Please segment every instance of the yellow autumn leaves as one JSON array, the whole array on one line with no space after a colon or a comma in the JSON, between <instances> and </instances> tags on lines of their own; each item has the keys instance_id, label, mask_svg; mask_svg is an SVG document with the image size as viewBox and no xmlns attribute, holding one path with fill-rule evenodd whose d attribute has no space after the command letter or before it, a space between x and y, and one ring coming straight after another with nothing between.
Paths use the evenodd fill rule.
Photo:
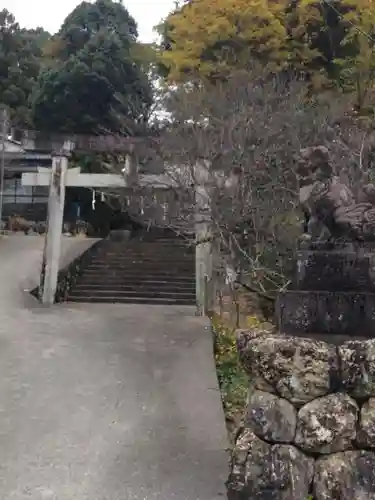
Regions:
<instances>
[{"instance_id":1,"label":"yellow autumn leaves","mask_svg":"<svg viewBox=\"0 0 375 500\"><path fill-rule=\"evenodd\" d=\"M234 68L242 69L255 60L272 71L284 68L302 68L308 66L316 71L320 70L315 62L320 60L323 67L327 60L327 54L330 50L329 44L336 44L336 48L332 52L334 57L338 46L347 46L347 64L365 67L373 51L371 40L375 24L375 0L191 0L171 14L164 24L164 31L168 44L168 50L162 50L160 54L161 63L167 68L169 81L180 81L185 79L224 76ZM331 22L336 15L337 22ZM369 34L369 38L362 34Z\"/></svg>"},{"instance_id":2,"label":"yellow autumn leaves","mask_svg":"<svg viewBox=\"0 0 375 500\"><path fill-rule=\"evenodd\" d=\"M167 19L168 35L171 39L171 50L162 53L162 60L169 70L169 76L171 80L177 80L184 75L210 75L218 73L222 74L234 67L243 67L247 62L252 51L256 52L270 66L279 65L285 57L285 42L287 34L282 21L282 2L269 2L265 0L194 0L173 14Z\"/></svg>"}]
</instances>

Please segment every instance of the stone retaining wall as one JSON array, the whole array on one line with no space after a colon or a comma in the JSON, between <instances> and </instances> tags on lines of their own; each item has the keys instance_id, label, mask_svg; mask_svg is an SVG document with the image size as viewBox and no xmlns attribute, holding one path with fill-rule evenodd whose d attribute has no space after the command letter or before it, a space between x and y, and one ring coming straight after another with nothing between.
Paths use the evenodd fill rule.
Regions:
<instances>
[{"instance_id":1,"label":"stone retaining wall","mask_svg":"<svg viewBox=\"0 0 375 500\"><path fill-rule=\"evenodd\" d=\"M55 296L55 300L57 303L67 301L69 293L79 277L92 260L94 256L100 252L103 246L103 240L99 240L71 262L64 268L60 270L58 274L57 287ZM39 287L31 292L38 297L42 295L42 291Z\"/></svg>"},{"instance_id":2,"label":"stone retaining wall","mask_svg":"<svg viewBox=\"0 0 375 500\"><path fill-rule=\"evenodd\" d=\"M320 341L259 331L251 332L243 331L238 334L237 342L240 358L250 378L251 386L249 390L248 407L244 427L239 430L232 457L230 476L228 482L229 500L324 500L375 500L375 340L352 341L336 346Z\"/></svg>"}]
</instances>

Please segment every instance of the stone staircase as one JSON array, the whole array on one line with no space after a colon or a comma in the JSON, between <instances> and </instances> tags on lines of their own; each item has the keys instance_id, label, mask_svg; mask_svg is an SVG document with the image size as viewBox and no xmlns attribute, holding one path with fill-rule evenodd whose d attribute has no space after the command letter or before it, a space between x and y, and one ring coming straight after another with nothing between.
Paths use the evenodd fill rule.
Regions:
<instances>
[{"instance_id":1,"label":"stone staircase","mask_svg":"<svg viewBox=\"0 0 375 500\"><path fill-rule=\"evenodd\" d=\"M155 235L146 233L146 235L135 237L127 241L103 241L101 248L94 256L69 292L68 301L73 302L118 303L195 305L195 266L194 247L190 246L188 240L172 235Z\"/></svg>"}]
</instances>

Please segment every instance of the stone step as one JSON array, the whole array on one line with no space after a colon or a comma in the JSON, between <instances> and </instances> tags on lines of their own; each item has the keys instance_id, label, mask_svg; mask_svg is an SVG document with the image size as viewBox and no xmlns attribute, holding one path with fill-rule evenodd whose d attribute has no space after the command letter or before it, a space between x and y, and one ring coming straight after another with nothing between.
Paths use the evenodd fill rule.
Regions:
<instances>
[{"instance_id":1,"label":"stone step","mask_svg":"<svg viewBox=\"0 0 375 500\"><path fill-rule=\"evenodd\" d=\"M137 258L155 258L160 260L175 259L185 260L186 259L191 260L195 260L195 254L184 250L173 252L165 250L155 249L150 248L146 251L136 251L125 249L117 251L109 252L104 247L102 252L98 252L97 257L103 257L107 259L118 258L126 258L135 256Z\"/></svg>"},{"instance_id":2,"label":"stone step","mask_svg":"<svg viewBox=\"0 0 375 500\"><path fill-rule=\"evenodd\" d=\"M337 291L375 291L375 259L373 254L366 252L324 251L299 251L297 257L297 278L293 288L308 290Z\"/></svg>"},{"instance_id":3,"label":"stone step","mask_svg":"<svg viewBox=\"0 0 375 500\"><path fill-rule=\"evenodd\" d=\"M110 280L106 280L106 284L113 286L120 286L124 285L129 286L149 286L154 287L167 285L184 288L195 288L195 279L190 277L169 276L166 278L154 278L134 276L129 276L125 279L122 277L113 276ZM94 276L92 275L88 276L84 274L79 279L78 284L89 284L92 286L99 286L103 285L103 280L101 276Z\"/></svg>"},{"instance_id":4,"label":"stone step","mask_svg":"<svg viewBox=\"0 0 375 500\"><path fill-rule=\"evenodd\" d=\"M163 269L154 269L136 268L138 267L123 269L125 268L113 268L109 267L107 268L91 268L84 271L81 276L90 277L96 276L104 279L118 278L122 280L127 279L140 279L137 281L150 280L177 280L180 278L184 278L193 281L195 278L195 274L193 270Z\"/></svg>"},{"instance_id":5,"label":"stone step","mask_svg":"<svg viewBox=\"0 0 375 500\"><path fill-rule=\"evenodd\" d=\"M159 264L167 264L171 262L195 264L195 259L190 255L185 256L183 255L178 255L152 254L148 255L132 254L125 254L113 255L105 255L99 254L92 259L92 261L103 262L126 262L130 261L149 262L155 262Z\"/></svg>"},{"instance_id":6,"label":"stone step","mask_svg":"<svg viewBox=\"0 0 375 500\"><path fill-rule=\"evenodd\" d=\"M139 261L128 261L124 262L92 262L86 269L99 269L125 270L130 269L128 270L147 271L160 270L170 272L177 272L181 271L182 272L187 271L193 273L195 272L195 267L193 264L170 263L150 263Z\"/></svg>"},{"instance_id":7,"label":"stone step","mask_svg":"<svg viewBox=\"0 0 375 500\"><path fill-rule=\"evenodd\" d=\"M129 240L132 242L136 241L138 242L145 243L154 242L162 244L186 244L194 241L194 238L172 237L167 237L151 235L143 234L141 235L135 235Z\"/></svg>"},{"instance_id":8,"label":"stone step","mask_svg":"<svg viewBox=\"0 0 375 500\"><path fill-rule=\"evenodd\" d=\"M159 245L194 245L194 239L187 239L179 238L181 239L167 238L140 238L136 236L132 236L128 241L123 240L121 241L117 240L113 240L107 239L108 244L117 245L131 245L135 244L144 245L152 243Z\"/></svg>"},{"instance_id":9,"label":"stone step","mask_svg":"<svg viewBox=\"0 0 375 500\"><path fill-rule=\"evenodd\" d=\"M375 331L375 294L362 292L344 292L288 290L279 294L277 308L279 327L282 333L291 334L313 334L348 335L354 337L362 337L373 336Z\"/></svg>"},{"instance_id":10,"label":"stone step","mask_svg":"<svg viewBox=\"0 0 375 500\"><path fill-rule=\"evenodd\" d=\"M67 302L94 303L110 303L114 304L118 303L137 304L160 305L195 305L195 298L185 298L177 297L179 298L156 297L136 297L122 296L120 297L116 295L113 296L99 297L95 295L77 296L74 293L68 296Z\"/></svg>"},{"instance_id":11,"label":"stone step","mask_svg":"<svg viewBox=\"0 0 375 500\"><path fill-rule=\"evenodd\" d=\"M137 238L133 238L127 241L115 241L107 240L106 243L108 246L117 247L121 247L119 246L126 247L132 246L145 247L151 244L156 246L176 247L187 247L195 245L193 241L168 239L142 240Z\"/></svg>"},{"instance_id":12,"label":"stone step","mask_svg":"<svg viewBox=\"0 0 375 500\"><path fill-rule=\"evenodd\" d=\"M191 241L180 239L148 239L150 240L144 239L145 240L139 239L132 239L128 241L130 245L135 244L133 245L145 246L151 244L149 243L159 246L190 246L194 243Z\"/></svg>"},{"instance_id":13,"label":"stone step","mask_svg":"<svg viewBox=\"0 0 375 500\"><path fill-rule=\"evenodd\" d=\"M150 256L146 257L134 255L133 256L123 255L125 256L111 257L104 257L106 256L95 257L92 262L96 264L122 264L130 262L136 262L142 264L144 263L147 264L168 265L173 264L188 264L194 266L195 264L194 259L189 258L185 259L180 257L178 258L167 258L163 256Z\"/></svg>"},{"instance_id":14,"label":"stone step","mask_svg":"<svg viewBox=\"0 0 375 500\"><path fill-rule=\"evenodd\" d=\"M195 241L175 240L158 240L160 239L152 240L153 239L147 240L142 240L134 238L129 240L126 242L116 242L112 241L111 244L121 244L129 246L137 246L144 247L151 244L159 247L168 247L172 248L183 247L187 247L194 246Z\"/></svg>"},{"instance_id":15,"label":"stone step","mask_svg":"<svg viewBox=\"0 0 375 500\"><path fill-rule=\"evenodd\" d=\"M195 294L195 286L187 284L182 285L173 283L166 282L157 284L143 283L145 284L128 284L127 282L119 283L108 282L100 283L85 282L80 281L73 288L75 292L80 291L104 292L109 291L114 292L125 293L129 292L131 294L137 293L138 294L146 293L154 295L157 295L161 293L184 294Z\"/></svg>"},{"instance_id":16,"label":"stone step","mask_svg":"<svg viewBox=\"0 0 375 500\"><path fill-rule=\"evenodd\" d=\"M182 248L194 248L195 245L188 242L162 241L150 241L132 240L127 241L105 241L105 245L107 248L111 248L115 249L120 248L146 248L151 246L158 248L169 248L172 250Z\"/></svg>"},{"instance_id":17,"label":"stone step","mask_svg":"<svg viewBox=\"0 0 375 500\"><path fill-rule=\"evenodd\" d=\"M134 268L151 270L166 269L171 269L185 271L194 271L195 267L194 262L150 262L139 260L127 260L123 262L99 261L98 262L94 260L92 263L87 266L87 269L105 269L109 268L114 269L134 269Z\"/></svg>"},{"instance_id":18,"label":"stone step","mask_svg":"<svg viewBox=\"0 0 375 500\"><path fill-rule=\"evenodd\" d=\"M99 297L115 296L122 297L154 297L155 295L154 291L144 290L127 290L123 291L119 290L102 289L98 290L94 290L83 288L78 290L76 286L73 291L72 289L71 295L78 296L85 296L87 295ZM192 291L183 291L175 290L171 291L159 290L157 294L158 297L174 299L172 298L190 298L195 297L195 293Z\"/></svg>"},{"instance_id":19,"label":"stone step","mask_svg":"<svg viewBox=\"0 0 375 500\"><path fill-rule=\"evenodd\" d=\"M109 252L130 251L136 251L148 253L157 251L164 252L178 253L179 252L189 252L194 253L194 247L189 246L185 245L177 245L179 246L171 245L161 245L151 242L146 244L118 244L114 245L112 244L102 246Z\"/></svg>"},{"instance_id":20,"label":"stone step","mask_svg":"<svg viewBox=\"0 0 375 500\"><path fill-rule=\"evenodd\" d=\"M134 268L132 269L123 270L107 268L85 269L81 276L86 278L109 279L135 279L139 278L139 282L145 279L150 280L155 280L164 279L168 280L173 279L184 279L195 280L195 274L193 271L177 272L175 270L161 269L156 269L152 271Z\"/></svg>"},{"instance_id":21,"label":"stone step","mask_svg":"<svg viewBox=\"0 0 375 500\"><path fill-rule=\"evenodd\" d=\"M116 254L98 253L95 257L96 260L103 260L108 261L117 260L124 261L132 259L139 260L151 260L163 263L164 262L172 261L191 262L195 262L195 259L194 255L181 253L175 254L162 253L154 252L149 252L148 254L136 253L120 252Z\"/></svg>"},{"instance_id":22,"label":"stone step","mask_svg":"<svg viewBox=\"0 0 375 500\"><path fill-rule=\"evenodd\" d=\"M168 276L170 274L178 276L180 272L184 276L195 276L195 269L192 265L185 268L179 268L176 266L165 266L167 265L159 266L155 265L151 266L136 265L132 264L124 266L111 266L110 264L97 266L91 264L83 271L90 273L104 273L110 272L111 274L115 273L132 275L133 274L140 275L144 277L151 276L155 274L160 274Z\"/></svg>"},{"instance_id":23,"label":"stone step","mask_svg":"<svg viewBox=\"0 0 375 500\"><path fill-rule=\"evenodd\" d=\"M185 246L174 247L166 246L160 246L152 243L148 243L147 246L131 246L129 245L116 248L107 247L105 244L102 249L108 254L118 254L135 252L138 253L150 254L157 253L178 254L185 253L193 255L194 253L194 248L189 247Z\"/></svg>"}]
</instances>

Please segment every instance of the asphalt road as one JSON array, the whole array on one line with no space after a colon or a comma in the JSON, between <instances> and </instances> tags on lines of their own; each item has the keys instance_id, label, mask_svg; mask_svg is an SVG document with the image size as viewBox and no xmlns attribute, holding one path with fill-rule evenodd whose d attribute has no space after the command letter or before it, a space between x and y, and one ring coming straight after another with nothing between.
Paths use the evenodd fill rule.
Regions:
<instances>
[{"instance_id":1,"label":"asphalt road","mask_svg":"<svg viewBox=\"0 0 375 500\"><path fill-rule=\"evenodd\" d=\"M13 236L0 240L0 497L5 500L217 500L226 498L224 483L227 476L227 438L212 354L212 340L207 321L194 316L194 308L128 305L64 304L47 309L38 305L25 291L36 280L39 271L43 238L31 236ZM78 254L86 244L71 239L64 241L64 256Z\"/></svg>"}]
</instances>

